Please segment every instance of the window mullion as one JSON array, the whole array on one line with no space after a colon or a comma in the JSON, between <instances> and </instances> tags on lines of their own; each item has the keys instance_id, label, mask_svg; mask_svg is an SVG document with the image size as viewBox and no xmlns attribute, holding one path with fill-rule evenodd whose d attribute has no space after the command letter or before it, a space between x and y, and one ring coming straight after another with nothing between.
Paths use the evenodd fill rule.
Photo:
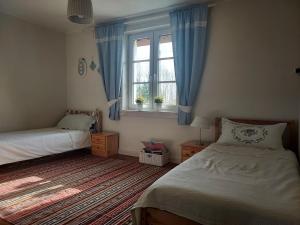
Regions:
<instances>
[{"instance_id":1,"label":"window mullion","mask_svg":"<svg viewBox=\"0 0 300 225\"><path fill-rule=\"evenodd\" d=\"M128 38L128 53L127 51L128 56L127 56L129 60L128 61L128 65L127 69L128 73L128 105L131 109L132 108L133 90L133 82L132 84L133 78L133 62L132 64L133 58L133 40L130 36L130 38Z\"/></svg>"},{"instance_id":2,"label":"window mullion","mask_svg":"<svg viewBox=\"0 0 300 225\"><path fill-rule=\"evenodd\" d=\"M176 83L176 81L172 80L168 81L158 81L158 83Z\"/></svg>"},{"instance_id":3,"label":"window mullion","mask_svg":"<svg viewBox=\"0 0 300 225\"><path fill-rule=\"evenodd\" d=\"M132 82L132 84L150 84L152 82L148 81L150 82Z\"/></svg>"},{"instance_id":4,"label":"window mullion","mask_svg":"<svg viewBox=\"0 0 300 225\"><path fill-rule=\"evenodd\" d=\"M174 59L174 57L168 57L164 58L158 58L158 60L167 60Z\"/></svg>"},{"instance_id":5,"label":"window mullion","mask_svg":"<svg viewBox=\"0 0 300 225\"><path fill-rule=\"evenodd\" d=\"M156 81L155 72L155 60L154 60L156 52L155 47L155 41L154 34L152 31L151 47L150 68L150 86L151 94L150 92L151 99L150 106L152 110L153 108L153 102L155 90L155 79Z\"/></svg>"},{"instance_id":6,"label":"window mullion","mask_svg":"<svg viewBox=\"0 0 300 225\"><path fill-rule=\"evenodd\" d=\"M151 60L147 59L145 60L132 60L131 63L135 63L148 62Z\"/></svg>"},{"instance_id":7,"label":"window mullion","mask_svg":"<svg viewBox=\"0 0 300 225\"><path fill-rule=\"evenodd\" d=\"M153 94L153 100L155 96L158 96L159 89L158 84L159 77L158 70L158 59L159 51L158 53L159 45L159 34L158 32L154 32L154 53L155 53L153 58L154 64L154 76L153 85L154 89Z\"/></svg>"}]
</instances>

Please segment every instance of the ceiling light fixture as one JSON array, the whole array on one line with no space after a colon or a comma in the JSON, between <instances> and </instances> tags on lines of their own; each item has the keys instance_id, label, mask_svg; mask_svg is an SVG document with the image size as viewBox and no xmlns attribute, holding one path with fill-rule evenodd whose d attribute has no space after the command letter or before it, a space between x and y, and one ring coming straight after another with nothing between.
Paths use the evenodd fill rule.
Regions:
<instances>
[{"instance_id":1,"label":"ceiling light fixture","mask_svg":"<svg viewBox=\"0 0 300 225\"><path fill-rule=\"evenodd\" d=\"M88 24L92 23L93 19L93 11L92 4L91 0L68 0L68 4L67 13L68 18L71 22L79 24Z\"/></svg>"}]
</instances>

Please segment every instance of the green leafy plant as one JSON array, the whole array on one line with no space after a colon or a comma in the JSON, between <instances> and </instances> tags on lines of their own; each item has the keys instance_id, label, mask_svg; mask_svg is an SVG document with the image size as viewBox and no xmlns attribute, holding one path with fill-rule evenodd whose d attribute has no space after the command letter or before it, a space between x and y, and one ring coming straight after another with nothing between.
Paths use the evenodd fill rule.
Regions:
<instances>
[{"instance_id":1,"label":"green leafy plant","mask_svg":"<svg viewBox=\"0 0 300 225\"><path fill-rule=\"evenodd\" d=\"M138 104L143 104L144 102L145 101L143 96L138 96L140 97L137 97L135 101L137 105Z\"/></svg>"},{"instance_id":2,"label":"green leafy plant","mask_svg":"<svg viewBox=\"0 0 300 225\"><path fill-rule=\"evenodd\" d=\"M163 97L159 96L158 96L154 98L154 102L157 103L163 103Z\"/></svg>"}]
</instances>

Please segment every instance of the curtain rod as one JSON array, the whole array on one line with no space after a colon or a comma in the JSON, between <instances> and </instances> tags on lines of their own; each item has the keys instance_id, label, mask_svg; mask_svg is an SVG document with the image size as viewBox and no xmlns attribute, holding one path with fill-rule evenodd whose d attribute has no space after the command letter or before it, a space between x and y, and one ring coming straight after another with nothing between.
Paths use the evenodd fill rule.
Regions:
<instances>
[{"instance_id":1,"label":"curtain rod","mask_svg":"<svg viewBox=\"0 0 300 225\"><path fill-rule=\"evenodd\" d=\"M171 10L180 7L177 5L175 6L174 6L158 10L152 11L151 12L149 11L145 13L137 14L132 16L126 17L124 19L129 21L125 21L126 26L127 25L130 25L143 22L160 19L165 18L169 17L168 16L167 12ZM212 8L216 6L216 3L213 3L208 5L209 8ZM186 6L188 6L187 4Z\"/></svg>"},{"instance_id":2,"label":"curtain rod","mask_svg":"<svg viewBox=\"0 0 300 225\"><path fill-rule=\"evenodd\" d=\"M127 25L130 25L142 22L150 21L168 17L169 16L165 14L169 11L176 8L188 6L190 4L178 4L176 5L161 9L153 10L141 13L135 14L130 16L117 18L109 21L111 21L111 22L123 19L124 20L128 20L124 23ZM83 29L82 31L78 32L71 32L68 34L76 33L80 33L89 30L93 32L97 23L95 23L93 24L88 26ZM211 3L207 5L209 6L207 7L212 8L214 7L218 4L214 3ZM108 21L104 21L100 23L110 22ZM141 17L145 17L146 18L141 18Z\"/></svg>"},{"instance_id":3,"label":"curtain rod","mask_svg":"<svg viewBox=\"0 0 300 225\"><path fill-rule=\"evenodd\" d=\"M129 20L124 23L127 25L141 22L142 21L155 20L153 19L164 18L168 16L164 13L166 13L171 10L181 7L184 7L190 5L188 4L176 4L178 5L171 6L166 8L149 11L133 15L126 17L121 18L127 20ZM209 6L207 7L212 8L216 6L216 3L211 3L207 5ZM141 17L145 17L146 18L141 18ZM147 18L148 17L150 18Z\"/></svg>"}]
</instances>

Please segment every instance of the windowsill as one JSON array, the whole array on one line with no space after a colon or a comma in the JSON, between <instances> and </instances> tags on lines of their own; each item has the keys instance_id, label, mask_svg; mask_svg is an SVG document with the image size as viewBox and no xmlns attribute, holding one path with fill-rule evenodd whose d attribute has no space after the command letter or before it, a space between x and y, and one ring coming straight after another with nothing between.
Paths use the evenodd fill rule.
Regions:
<instances>
[{"instance_id":1,"label":"windowsill","mask_svg":"<svg viewBox=\"0 0 300 225\"><path fill-rule=\"evenodd\" d=\"M173 111L162 110L160 111L142 110L143 111L127 109L121 111L121 116L141 117L158 118L175 119L177 118L177 112Z\"/></svg>"}]
</instances>

